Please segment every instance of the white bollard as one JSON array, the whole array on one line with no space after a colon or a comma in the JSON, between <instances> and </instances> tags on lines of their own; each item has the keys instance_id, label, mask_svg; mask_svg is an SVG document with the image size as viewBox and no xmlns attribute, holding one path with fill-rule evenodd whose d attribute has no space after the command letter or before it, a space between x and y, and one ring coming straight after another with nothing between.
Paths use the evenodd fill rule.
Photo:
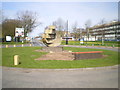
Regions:
<instances>
[{"instance_id":1,"label":"white bollard","mask_svg":"<svg viewBox=\"0 0 120 90\"><path fill-rule=\"evenodd\" d=\"M6 45L6 48L8 48L8 45Z\"/></svg>"},{"instance_id":2,"label":"white bollard","mask_svg":"<svg viewBox=\"0 0 120 90\"><path fill-rule=\"evenodd\" d=\"M31 43L30 46L32 46Z\"/></svg>"},{"instance_id":3,"label":"white bollard","mask_svg":"<svg viewBox=\"0 0 120 90\"><path fill-rule=\"evenodd\" d=\"M53 51L50 51L50 53L53 53Z\"/></svg>"},{"instance_id":4,"label":"white bollard","mask_svg":"<svg viewBox=\"0 0 120 90\"><path fill-rule=\"evenodd\" d=\"M18 65L19 63L19 57L20 56L16 55L14 57L14 65Z\"/></svg>"},{"instance_id":5,"label":"white bollard","mask_svg":"<svg viewBox=\"0 0 120 90\"><path fill-rule=\"evenodd\" d=\"M24 46L22 43L22 48Z\"/></svg>"},{"instance_id":6,"label":"white bollard","mask_svg":"<svg viewBox=\"0 0 120 90\"><path fill-rule=\"evenodd\" d=\"M68 51L71 52L73 51Z\"/></svg>"},{"instance_id":7,"label":"white bollard","mask_svg":"<svg viewBox=\"0 0 120 90\"><path fill-rule=\"evenodd\" d=\"M13 46L16 47L16 45Z\"/></svg>"}]
</instances>

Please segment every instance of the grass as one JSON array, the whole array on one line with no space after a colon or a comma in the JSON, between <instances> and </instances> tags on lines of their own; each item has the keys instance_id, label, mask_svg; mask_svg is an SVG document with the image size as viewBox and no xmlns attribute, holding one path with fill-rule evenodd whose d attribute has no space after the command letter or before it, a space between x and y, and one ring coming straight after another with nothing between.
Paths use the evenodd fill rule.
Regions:
<instances>
[{"instance_id":1,"label":"grass","mask_svg":"<svg viewBox=\"0 0 120 90\"><path fill-rule=\"evenodd\" d=\"M64 47L65 50L70 50L74 52L78 52L93 51L104 51L103 55L108 55L108 57L101 58L97 59L85 60L81 60L67 61L57 60L59 61L55 60L45 60L47 61L43 60L39 61L33 59L39 58L42 55L47 54L44 52L36 52L34 51L41 48L39 47L16 47L14 48L2 48L2 65L5 66L12 67L29 68L47 68L51 69L66 68L80 68L93 67L97 67L108 66L117 65L118 63L118 53L114 51L93 49L82 48L68 47ZM16 55L17 53L20 57L20 62L22 63L17 66L14 66L13 63L13 56Z\"/></svg>"},{"instance_id":2,"label":"grass","mask_svg":"<svg viewBox=\"0 0 120 90\"><path fill-rule=\"evenodd\" d=\"M120 44L118 42L114 41L104 41L104 45L102 45L102 42L100 41L87 41L89 42L84 41L84 44L80 44L80 41L70 41L69 40L68 45L81 45L85 46L87 44L89 46L93 46L91 45L97 46L106 46L113 47L114 44L114 47L120 47ZM63 45L67 44L64 42L67 42L63 40L61 44Z\"/></svg>"}]
</instances>

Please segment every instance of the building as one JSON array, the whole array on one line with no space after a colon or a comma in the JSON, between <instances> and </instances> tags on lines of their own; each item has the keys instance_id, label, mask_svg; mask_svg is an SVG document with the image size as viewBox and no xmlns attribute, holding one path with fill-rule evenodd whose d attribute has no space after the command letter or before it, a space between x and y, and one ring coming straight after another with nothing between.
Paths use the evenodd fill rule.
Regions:
<instances>
[{"instance_id":1,"label":"building","mask_svg":"<svg viewBox=\"0 0 120 90\"><path fill-rule=\"evenodd\" d=\"M89 33L87 35L87 30L86 32L86 36L83 37L87 37L88 36L88 41L90 41L89 38L91 38L91 37L95 39L93 40L103 40L101 39L108 41L116 41L120 40L120 22L116 21L112 21L112 22L106 24L98 25L92 27L88 29Z\"/></svg>"},{"instance_id":2,"label":"building","mask_svg":"<svg viewBox=\"0 0 120 90\"><path fill-rule=\"evenodd\" d=\"M104 24L98 25L93 26L93 27L88 28L81 33L85 34L82 36L84 39L84 41L94 41L98 40L113 41L119 41L120 39L120 22L116 21L112 21L112 22Z\"/></svg>"},{"instance_id":3,"label":"building","mask_svg":"<svg viewBox=\"0 0 120 90\"><path fill-rule=\"evenodd\" d=\"M70 37L72 37L76 40L83 39L86 33L84 29L82 28L76 28L76 30L75 28L71 34L70 32Z\"/></svg>"}]
</instances>

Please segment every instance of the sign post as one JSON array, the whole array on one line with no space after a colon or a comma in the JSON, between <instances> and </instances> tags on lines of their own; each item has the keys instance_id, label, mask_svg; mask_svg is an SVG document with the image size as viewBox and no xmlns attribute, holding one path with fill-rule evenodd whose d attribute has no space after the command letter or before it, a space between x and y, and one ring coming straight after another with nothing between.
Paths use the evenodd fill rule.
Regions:
<instances>
[{"instance_id":1,"label":"sign post","mask_svg":"<svg viewBox=\"0 0 120 90\"><path fill-rule=\"evenodd\" d=\"M16 41L19 42L20 41L20 37L24 37L24 28L16 28L15 31L15 37L17 38Z\"/></svg>"}]
</instances>

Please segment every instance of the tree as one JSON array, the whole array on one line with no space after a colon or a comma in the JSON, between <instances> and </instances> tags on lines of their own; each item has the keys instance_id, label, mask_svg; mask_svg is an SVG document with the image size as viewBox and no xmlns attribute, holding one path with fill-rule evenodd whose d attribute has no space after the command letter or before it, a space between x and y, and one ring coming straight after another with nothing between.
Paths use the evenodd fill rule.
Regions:
<instances>
[{"instance_id":1,"label":"tree","mask_svg":"<svg viewBox=\"0 0 120 90\"><path fill-rule=\"evenodd\" d=\"M86 41L88 40L89 40L89 36L90 32L89 34L89 29L91 25L91 20L87 20L85 23L86 33L87 38ZM86 42L86 43L87 43L88 42Z\"/></svg>"},{"instance_id":2,"label":"tree","mask_svg":"<svg viewBox=\"0 0 120 90\"><path fill-rule=\"evenodd\" d=\"M58 34L62 36L64 36L64 32L66 28L66 23L62 18L58 18L57 20L53 22L53 25L56 26Z\"/></svg>"},{"instance_id":3,"label":"tree","mask_svg":"<svg viewBox=\"0 0 120 90\"><path fill-rule=\"evenodd\" d=\"M0 24L0 38L2 38L2 24Z\"/></svg>"},{"instance_id":4,"label":"tree","mask_svg":"<svg viewBox=\"0 0 120 90\"><path fill-rule=\"evenodd\" d=\"M5 19L2 23L2 37L5 38L5 36L9 35L13 37L15 36L15 28L20 26L20 21L19 21L15 19Z\"/></svg>"},{"instance_id":5,"label":"tree","mask_svg":"<svg viewBox=\"0 0 120 90\"><path fill-rule=\"evenodd\" d=\"M77 28L77 22L75 22L72 27L72 30L74 37L76 40L80 38L80 34L81 32L80 28Z\"/></svg>"},{"instance_id":6,"label":"tree","mask_svg":"<svg viewBox=\"0 0 120 90\"><path fill-rule=\"evenodd\" d=\"M20 22L21 26L25 29L25 37L27 33L32 32L35 27L36 27L40 24L42 24L37 22L38 17L37 19L37 13L35 12L29 11L25 10L27 11L21 11L17 13L17 18Z\"/></svg>"},{"instance_id":7,"label":"tree","mask_svg":"<svg viewBox=\"0 0 120 90\"><path fill-rule=\"evenodd\" d=\"M102 29L102 33L101 31L102 35L101 37L102 39L102 45L104 45L105 33L104 29L105 25L105 19L102 19L100 22Z\"/></svg>"}]
</instances>

